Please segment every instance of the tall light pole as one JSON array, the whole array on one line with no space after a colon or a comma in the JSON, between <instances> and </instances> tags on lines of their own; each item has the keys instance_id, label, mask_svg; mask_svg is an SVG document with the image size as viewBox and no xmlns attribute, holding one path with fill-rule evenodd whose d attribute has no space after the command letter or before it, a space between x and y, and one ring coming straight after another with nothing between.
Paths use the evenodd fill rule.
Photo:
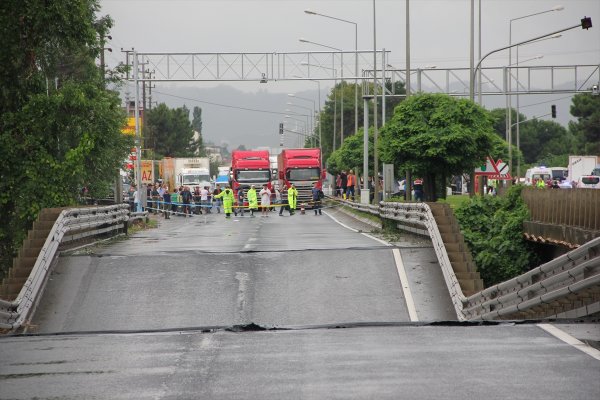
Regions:
<instances>
[{"instance_id":1,"label":"tall light pole","mask_svg":"<svg viewBox=\"0 0 600 400\"><path fill-rule=\"evenodd\" d=\"M492 54L518 46L530 43L570 30L580 27L587 30L593 25L590 17L584 17L578 24L536 37L503 47L490 51L480 59L473 72L471 72L471 82L474 82L476 74L482 63L486 58ZM509 155L510 159L509 163L509 171L512 170L512 156L511 143L509 140ZM470 100L474 102L474 85L470 84ZM507 124L507 128L508 132L507 137L510 136L510 124ZM510 112L510 109L506 110Z\"/></svg>"},{"instance_id":2,"label":"tall light pole","mask_svg":"<svg viewBox=\"0 0 600 400\"><path fill-rule=\"evenodd\" d=\"M378 141L377 112L378 114L377 105L377 58L376 35L376 2L373 0L373 67L374 65L373 74L374 105L374 198L375 204L379 204L379 185L378 162ZM368 170L367 172L367 180L368 178Z\"/></svg>"},{"instance_id":3,"label":"tall light pole","mask_svg":"<svg viewBox=\"0 0 600 400\"><path fill-rule=\"evenodd\" d=\"M333 137L333 141L332 152L336 150L336 131L337 109L337 92L338 91L334 90L334 115ZM334 71L334 89L337 84L337 69L329 67L313 64L306 62L301 62L301 65L306 66L320 68ZM320 91L320 85L319 88Z\"/></svg>"},{"instance_id":4,"label":"tall light pole","mask_svg":"<svg viewBox=\"0 0 600 400\"><path fill-rule=\"evenodd\" d=\"M310 81L317 83L318 87L318 101L319 109L318 107L319 116L318 120L319 126L319 147L322 153L322 128L321 130L322 125L321 120L322 116L321 103L321 96L320 81L311 79L307 79ZM303 77L296 75L292 77L299 78L303 78Z\"/></svg>"},{"instance_id":5,"label":"tall light pole","mask_svg":"<svg viewBox=\"0 0 600 400\"><path fill-rule=\"evenodd\" d=\"M312 102L313 106L313 131L316 123L316 116L315 105L315 101L311 99L295 95L296 94L288 94L288 96L310 102ZM314 131L310 133L312 134L314 138L315 133Z\"/></svg>"},{"instance_id":6,"label":"tall light pole","mask_svg":"<svg viewBox=\"0 0 600 400\"><path fill-rule=\"evenodd\" d=\"M357 23L355 22L339 18L323 14L310 10L305 10L305 13L311 15L316 15L351 24L353 24L355 28L355 98L354 102L355 110L355 135L358 131L358 83L357 85L358 79L358 62L357 39L358 35L357 32Z\"/></svg>"},{"instance_id":7,"label":"tall light pole","mask_svg":"<svg viewBox=\"0 0 600 400\"><path fill-rule=\"evenodd\" d=\"M512 127L516 125L517 129L516 130L517 138L516 136L517 142L516 144L518 152L520 149L520 128L519 130L520 122L519 97L517 94L517 122L514 124L512 124L509 130L512 133ZM522 64L526 62L543 58L543 55L539 55L534 57L521 61ZM517 175L516 173L517 178L520 178L520 159L518 156L517 161ZM518 57L518 46L517 49L517 60L515 64L518 66L519 62ZM519 84L518 75L517 76L517 93ZM547 39L553 38L557 35L554 36ZM509 67L513 65L510 63ZM562 35L558 35L559 38ZM511 133L511 139L512 135ZM546 39L541 39L544 40Z\"/></svg>"},{"instance_id":8,"label":"tall light pole","mask_svg":"<svg viewBox=\"0 0 600 400\"><path fill-rule=\"evenodd\" d=\"M343 107L344 103L343 68L342 66L341 72L341 99L340 103L341 107L340 118L340 147L343 143L344 139L344 111ZM308 43L327 48L342 52L342 50L340 49L323 44L315 42L302 38L300 38L299 41L304 43ZM342 64L343 66L343 53L342 55ZM337 70L335 70L336 74L337 76Z\"/></svg>"},{"instance_id":9,"label":"tall light pole","mask_svg":"<svg viewBox=\"0 0 600 400\"><path fill-rule=\"evenodd\" d=\"M306 115L308 121L313 121L313 118L309 118L309 116L312 114L314 117L314 107L311 111L311 108L296 104L291 102L287 102L286 104L290 106L301 108L309 111L309 113L310 114ZM307 123L307 130L310 130L312 133L314 130L312 123Z\"/></svg>"},{"instance_id":10,"label":"tall light pole","mask_svg":"<svg viewBox=\"0 0 600 400\"><path fill-rule=\"evenodd\" d=\"M508 66L512 65L512 24L516 21L552 12L564 10L563 5L559 5L547 10L526 15L510 19L509 24L509 59ZM507 121L506 125L508 128L507 137L509 141L509 152L512 154L511 148L512 144L512 96L510 93L508 98ZM508 92L512 93L512 85L513 75L509 69ZM512 157L511 156L509 162L511 171L512 173ZM516 82L518 92L518 68ZM519 135L519 126L517 123L517 138ZM517 121L519 118L519 111L517 107ZM518 56L518 45L517 47L517 58ZM517 97L517 105L518 103L518 95ZM518 57L517 59L517 66L518 64Z\"/></svg>"}]
</instances>

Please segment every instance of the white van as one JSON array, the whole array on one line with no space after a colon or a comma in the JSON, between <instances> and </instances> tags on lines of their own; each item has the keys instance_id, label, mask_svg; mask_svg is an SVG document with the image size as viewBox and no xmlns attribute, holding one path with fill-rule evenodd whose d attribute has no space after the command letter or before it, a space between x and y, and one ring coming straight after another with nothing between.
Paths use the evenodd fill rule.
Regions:
<instances>
[{"instance_id":1,"label":"white van","mask_svg":"<svg viewBox=\"0 0 600 400\"><path fill-rule=\"evenodd\" d=\"M537 167L531 168L526 171L524 185L530 186L534 184L537 180L541 179L545 182L552 181L553 177L552 170L549 168L541 166L543 167Z\"/></svg>"}]
</instances>

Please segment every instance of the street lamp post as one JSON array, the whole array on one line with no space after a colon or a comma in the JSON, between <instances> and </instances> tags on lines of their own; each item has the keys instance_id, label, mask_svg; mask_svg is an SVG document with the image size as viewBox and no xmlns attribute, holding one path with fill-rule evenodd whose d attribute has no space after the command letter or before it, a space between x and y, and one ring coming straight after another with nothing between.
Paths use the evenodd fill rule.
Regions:
<instances>
[{"instance_id":1,"label":"street lamp post","mask_svg":"<svg viewBox=\"0 0 600 400\"><path fill-rule=\"evenodd\" d=\"M519 97L517 93L517 122L518 123L511 125L510 129L511 135L512 140L512 125L516 125L516 143L517 149L519 152L520 148L520 116ZM540 55L521 61L522 64L526 62L543 58L543 55ZM520 178L520 159L518 156L517 161L517 175L516 173L517 178ZM517 70L517 82L516 80L517 88L518 93L519 88L518 69ZM517 49L517 58L516 65L518 66L519 62L518 57L518 46ZM549 39L555 36L548 38ZM557 36L560 37L560 35Z\"/></svg>"},{"instance_id":2,"label":"street lamp post","mask_svg":"<svg viewBox=\"0 0 600 400\"><path fill-rule=\"evenodd\" d=\"M358 36L357 31L357 23L355 22L339 18L323 14L310 10L305 10L305 13L311 15L316 15L328 18L347 23L354 25L355 29L355 91L355 97L354 101L355 115L355 133L359 132L358 131L358 70L358 62L357 39Z\"/></svg>"},{"instance_id":3,"label":"street lamp post","mask_svg":"<svg viewBox=\"0 0 600 400\"><path fill-rule=\"evenodd\" d=\"M307 107L290 102L285 103L290 106L292 106L304 109L309 111L309 113L307 116L306 114L307 120L312 122L312 118L308 118L311 114L311 109L308 107ZM307 130L309 130L312 132L314 129L312 123L308 123L307 121ZM313 108L312 113L314 116L314 110Z\"/></svg>"},{"instance_id":4,"label":"street lamp post","mask_svg":"<svg viewBox=\"0 0 600 400\"><path fill-rule=\"evenodd\" d=\"M312 126L313 128L313 132L311 132L313 139L315 134L314 129L316 121L315 101L311 99L295 95L296 94L288 94L288 96L310 102L312 102L313 106L313 111L312 109L313 114L312 119L313 117L313 122ZM313 145L315 142L315 140L313 140Z\"/></svg>"},{"instance_id":5,"label":"street lamp post","mask_svg":"<svg viewBox=\"0 0 600 400\"><path fill-rule=\"evenodd\" d=\"M377 68L375 67L377 64L376 29L376 2L373 0L373 64L374 68L373 72L374 108L374 172L373 180L374 184L374 198L375 204L379 204L379 185L378 162L378 138L377 105ZM365 154L364 156L369 156Z\"/></svg>"},{"instance_id":6,"label":"street lamp post","mask_svg":"<svg viewBox=\"0 0 600 400\"><path fill-rule=\"evenodd\" d=\"M319 109L318 107L319 115L318 119L319 127L319 147L322 153L322 128L321 130L322 125L321 120L322 116L321 103L321 94L320 83L318 80L308 79L311 81L317 83L318 87L318 101ZM303 78L303 77L296 75L293 76L296 78Z\"/></svg>"},{"instance_id":7,"label":"street lamp post","mask_svg":"<svg viewBox=\"0 0 600 400\"><path fill-rule=\"evenodd\" d=\"M512 65L512 22L547 13L564 10L564 6L556 6L550 9L510 19L509 24L509 59L508 66ZM512 96L510 93L508 98L507 121L507 127L512 127ZM512 82L513 78L509 68L508 92L512 92ZM509 152L512 145L512 129L510 128L507 134L509 141ZM518 105L519 99L517 94L517 121L519 118L519 110ZM519 80L518 73L518 68L516 80L517 90L518 91ZM519 136L519 126L517 123L517 139ZM516 49L517 53L517 61L516 65L518 66L518 45ZM512 168L512 159L510 160L510 168ZM519 176L519 170L516 175Z\"/></svg>"},{"instance_id":8,"label":"street lamp post","mask_svg":"<svg viewBox=\"0 0 600 400\"><path fill-rule=\"evenodd\" d=\"M336 150L336 131L337 109L337 92L338 91L334 90L334 113L333 136L333 141L332 152ZM337 68L328 67L320 65L313 64L306 62L301 62L301 65L306 66L320 68L334 71L334 89L337 85ZM320 92L320 85L319 90ZM321 123L321 121L318 122Z\"/></svg>"},{"instance_id":9,"label":"street lamp post","mask_svg":"<svg viewBox=\"0 0 600 400\"><path fill-rule=\"evenodd\" d=\"M341 99L340 103L341 107L340 118L340 147L343 143L344 139L344 111L343 107L344 103L343 72L343 66L341 72ZM308 43L327 48L342 52L342 50L340 49L323 44L315 42L302 38L300 38L299 41L304 43ZM342 66L343 64L343 52L342 54ZM335 69L336 73L337 76L337 69ZM332 67L328 69L333 69Z\"/></svg>"},{"instance_id":10,"label":"street lamp post","mask_svg":"<svg viewBox=\"0 0 600 400\"><path fill-rule=\"evenodd\" d=\"M591 25L591 18L587 17L584 17L579 24L578 24L562 29L526 40L488 52L485 56L480 59L475 68L471 73L470 80L471 83L470 88L470 100L474 102L474 81L475 81L477 72L481 66L482 62L490 55L510 48L530 43L570 30L580 27L587 30ZM512 156L511 143L509 140L509 151L510 157ZM508 133L507 135L510 139L510 124L507 124ZM509 171L512 170L512 157L509 162Z\"/></svg>"}]
</instances>

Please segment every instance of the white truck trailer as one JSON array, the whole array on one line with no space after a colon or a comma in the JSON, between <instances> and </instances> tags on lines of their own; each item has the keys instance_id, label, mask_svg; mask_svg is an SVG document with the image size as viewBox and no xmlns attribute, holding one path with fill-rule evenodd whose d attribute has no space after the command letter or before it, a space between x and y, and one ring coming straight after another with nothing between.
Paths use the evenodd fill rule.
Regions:
<instances>
[{"instance_id":1,"label":"white truck trailer","mask_svg":"<svg viewBox=\"0 0 600 400\"><path fill-rule=\"evenodd\" d=\"M597 165L599 161L598 156L592 155L594 156L589 155L583 156L571 155L573 156L569 156L568 175L568 179L569 181L577 184L577 188L581 183L581 177L591 175Z\"/></svg>"},{"instance_id":2,"label":"white truck trailer","mask_svg":"<svg viewBox=\"0 0 600 400\"><path fill-rule=\"evenodd\" d=\"M207 186L212 189L212 183L210 175L210 160L206 157L195 157L193 158L164 158L162 161L162 175L164 180L170 189L181 186L188 186L192 192L197 187L201 188Z\"/></svg>"}]
</instances>

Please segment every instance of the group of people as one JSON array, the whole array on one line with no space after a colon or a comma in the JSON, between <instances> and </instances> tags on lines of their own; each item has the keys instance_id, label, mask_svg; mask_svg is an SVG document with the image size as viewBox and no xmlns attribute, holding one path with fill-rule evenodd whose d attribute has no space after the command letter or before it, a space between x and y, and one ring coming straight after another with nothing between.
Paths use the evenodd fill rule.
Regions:
<instances>
[{"instance_id":1,"label":"group of people","mask_svg":"<svg viewBox=\"0 0 600 400\"><path fill-rule=\"evenodd\" d=\"M340 197L354 201L355 193L355 187L357 184L357 180L353 170L349 170L347 174L345 170L342 170L341 173L337 174L335 182L335 191L336 197Z\"/></svg>"},{"instance_id":2,"label":"group of people","mask_svg":"<svg viewBox=\"0 0 600 400\"><path fill-rule=\"evenodd\" d=\"M237 192L237 199L229 184L222 190L218 184L212 192L208 187L197 188L192 192L188 186L182 186L170 191L167 185L160 183L148 184L146 193L147 197L146 209L150 212L155 213L163 212L165 219L170 219L171 214L188 216L194 213L210 213L213 208L220 214L222 207L226 218L230 218L231 214L243 216L246 209L250 212L250 216L254 217L254 213L258 211L260 197L261 217L268 217L270 212L273 208L272 201L273 193L265 183L258 193L254 184L247 191L240 187ZM294 184L290 186L281 188L276 198L279 198L279 215L283 216L283 211L288 211L290 216L294 214L297 207L298 191ZM324 196L322 191L315 182L312 192L312 207L316 215L322 215L321 201ZM134 212L142 211L142 203L139 192L133 184L130 189L130 199Z\"/></svg>"},{"instance_id":3,"label":"group of people","mask_svg":"<svg viewBox=\"0 0 600 400\"><path fill-rule=\"evenodd\" d=\"M239 213L243 217L246 207L252 216L254 216L254 212L258 212L259 205L258 198L260 197L261 216L268 217L272 207L271 201L272 193L267 184L264 184L261 190L257 193L255 185L253 185L246 191L242 188L237 189L237 200L233 191L228 185L225 189L217 198L222 198L225 217L230 219L232 212L236 217ZM283 187L280 191L280 200L279 215L283 217L283 211L287 210L290 216L294 214L297 204L298 191L293 183L289 188ZM315 215L317 212L317 208L315 208ZM322 213L319 207L318 212Z\"/></svg>"},{"instance_id":4,"label":"group of people","mask_svg":"<svg viewBox=\"0 0 600 400\"><path fill-rule=\"evenodd\" d=\"M162 212L167 220L171 213L179 215L183 215L187 216L193 213L211 213L211 209L216 209L217 213L221 213L222 202L218 196L222 191L219 184L211 191L209 187L196 187L193 193L188 186L181 186L170 191L167 184L161 183L148 184L146 190L146 208L149 212L154 213ZM139 212L142 211L142 203L140 194L135 185L130 186L130 203L132 203L133 211Z\"/></svg>"}]
</instances>

